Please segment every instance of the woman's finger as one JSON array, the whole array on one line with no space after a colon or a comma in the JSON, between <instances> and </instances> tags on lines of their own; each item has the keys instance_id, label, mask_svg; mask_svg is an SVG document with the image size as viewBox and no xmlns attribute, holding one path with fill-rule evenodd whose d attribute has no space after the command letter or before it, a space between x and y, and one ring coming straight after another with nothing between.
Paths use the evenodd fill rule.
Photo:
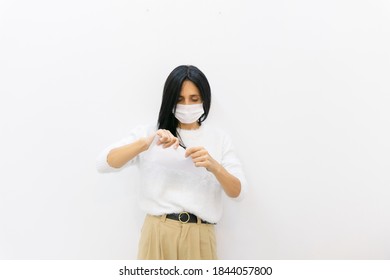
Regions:
<instances>
[{"instance_id":1,"label":"woman's finger","mask_svg":"<svg viewBox=\"0 0 390 280\"><path fill-rule=\"evenodd\" d=\"M170 141L168 141L164 143L163 147L166 148L170 147L172 144L172 142Z\"/></svg>"},{"instance_id":2,"label":"woman's finger","mask_svg":"<svg viewBox=\"0 0 390 280\"><path fill-rule=\"evenodd\" d=\"M208 155L203 155L205 156L200 156L192 159L194 163L204 162L208 160Z\"/></svg>"},{"instance_id":3,"label":"woman's finger","mask_svg":"<svg viewBox=\"0 0 390 280\"><path fill-rule=\"evenodd\" d=\"M178 141L179 140L175 137L171 137L173 138L169 138L171 139L169 140L164 144L164 148L166 148L176 144Z\"/></svg>"},{"instance_id":4,"label":"woman's finger","mask_svg":"<svg viewBox=\"0 0 390 280\"><path fill-rule=\"evenodd\" d=\"M185 157L187 158L188 157L194 153L200 150L201 150L205 149L202 147L193 147L186 149Z\"/></svg>"},{"instance_id":5,"label":"woman's finger","mask_svg":"<svg viewBox=\"0 0 390 280\"><path fill-rule=\"evenodd\" d=\"M166 143L168 140L169 139L166 131L164 130L159 130L157 133L158 137L159 135L159 140L157 144L160 145L162 143Z\"/></svg>"},{"instance_id":6,"label":"woman's finger","mask_svg":"<svg viewBox=\"0 0 390 280\"><path fill-rule=\"evenodd\" d=\"M209 167L209 162L205 161L200 161L202 162L196 162L195 165L197 167L205 167L205 168Z\"/></svg>"},{"instance_id":7,"label":"woman's finger","mask_svg":"<svg viewBox=\"0 0 390 280\"><path fill-rule=\"evenodd\" d=\"M163 137L164 133L162 129L159 129L156 133L158 137L157 145L159 145L163 143Z\"/></svg>"},{"instance_id":8,"label":"woman's finger","mask_svg":"<svg viewBox=\"0 0 390 280\"><path fill-rule=\"evenodd\" d=\"M157 131L157 135L159 136L159 141L158 139L157 145L159 145L163 144L163 148L171 147L170 146L174 145L175 150L179 145L179 141L178 138L173 135L169 130L161 129Z\"/></svg>"},{"instance_id":9,"label":"woman's finger","mask_svg":"<svg viewBox=\"0 0 390 280\"><path fill-rule=\"evenodd\" d=\"M191 155L192 159L193 159L203 156L207 154L207 151L203 149L201 150L199 150L195 152L191 153Z\"/></svg>"}]
</instances>

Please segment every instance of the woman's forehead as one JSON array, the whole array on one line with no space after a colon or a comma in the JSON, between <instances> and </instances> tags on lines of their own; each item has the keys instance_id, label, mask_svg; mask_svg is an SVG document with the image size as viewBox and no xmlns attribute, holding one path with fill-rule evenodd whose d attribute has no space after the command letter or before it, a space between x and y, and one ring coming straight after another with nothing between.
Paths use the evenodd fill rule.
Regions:
<instances>
[{"instance_id":1,"label":"woman's forehead","mask_svg":"<svg viewBox=\"0 0 390 280\"><path fill-rule=\"evenodd\" d=\"M195 84L191 81L186 80L186 81L183 82L180 94L181 95L185 94L186 95L200 95L200 94L199 90Z\"/></svg>"}]
</instances>

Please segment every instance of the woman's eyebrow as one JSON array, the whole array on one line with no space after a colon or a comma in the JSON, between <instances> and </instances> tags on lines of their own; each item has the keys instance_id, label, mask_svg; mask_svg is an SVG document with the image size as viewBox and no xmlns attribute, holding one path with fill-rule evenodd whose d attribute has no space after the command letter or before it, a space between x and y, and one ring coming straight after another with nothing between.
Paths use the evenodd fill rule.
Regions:
<instances>
[{"instance_id":1,"label":"woman's eyebrow","mask_svg":"<svg viewBox=\"0 0 390 280\"><path fill-rule=\"evenodd\" d=\"M199 94L192 94L188 96L192 97L198 97L201 95ZM182 95L178 96L181 97L185 97Z\"/></svg>"}]
</instances>

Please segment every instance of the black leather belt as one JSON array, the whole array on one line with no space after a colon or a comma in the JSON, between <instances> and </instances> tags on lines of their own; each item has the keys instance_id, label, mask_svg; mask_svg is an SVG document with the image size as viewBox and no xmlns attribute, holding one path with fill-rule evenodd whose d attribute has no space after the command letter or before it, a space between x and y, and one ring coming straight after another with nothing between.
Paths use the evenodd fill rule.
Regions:
<instances>
[{"instance_id":1,"label":"black leather belt","mask_svg":"<svg viewBox=\"0 0 390 280\"><path fill-rule=\"evenodd\" d=\"M197 216L193 214L186 212L182 212L180 213L174 213L168 214L167 213L166 218L179 221L182 223L197 223ZM201 220L201 223L208 224L214 224L203 220Z\"/></svg>"}]
</instances>

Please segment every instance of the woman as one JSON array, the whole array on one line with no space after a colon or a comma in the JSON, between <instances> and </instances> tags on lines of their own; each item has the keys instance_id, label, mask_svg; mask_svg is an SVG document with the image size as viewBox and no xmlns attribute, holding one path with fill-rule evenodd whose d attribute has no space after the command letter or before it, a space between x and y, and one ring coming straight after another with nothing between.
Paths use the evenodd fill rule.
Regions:
<instances>
[{"instance_id":1,"label":"woman","mask_svg":"<svg viewBox=\"0 0 390 280\"><path fill-rule=\"evenodd\" d=\"M137 165L141 173L141 185L139 189L139 199L141 208L147 213L141 233L139 244L138 259L217 259L214 226L222 217L222 199L223 193L236 200L241 199L246 188L245 178L240 163L234 152L230 138L223 131L208 126L204 124L209 112L211 100L210 86L204 74L196 66L182 65L172 71L165 82L162 101L157 125L141 125L132 130L129 136L106 148L97 159L97 168L99 172L108 172L119 171L130 165Z\"/></svg>"}]
</instances>

